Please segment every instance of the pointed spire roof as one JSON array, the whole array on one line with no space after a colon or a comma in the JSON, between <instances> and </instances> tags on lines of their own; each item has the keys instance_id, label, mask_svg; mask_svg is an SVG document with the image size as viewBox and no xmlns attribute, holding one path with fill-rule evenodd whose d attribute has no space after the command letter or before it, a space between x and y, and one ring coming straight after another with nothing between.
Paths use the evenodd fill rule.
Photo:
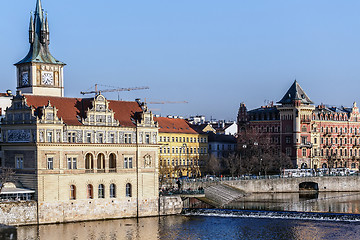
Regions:
<instances>
[{"instance_id":1,"label":"pointed spire roof","mask_svg":"<svg viewBox=\"0 0 360 240\"><path fill-rule=\"evenodd\" d=\"M41 0L37 0L34 16L34 20L30 19L30 25L32 25L33 23L33 27L30 26L29 29L31 34L29 34L33 36L34 41L30 41L31 43L29 51L26 57L14 65L33 62L36 63L45 63L54 64L65 65L64 63L55 59L51 54L49 48L49 43L48 35L49 35L47 23L47 19L44 18L43 10L41 4ZM31 29L33 29L34 32L31 32Z\"/></svg>"},{"instance_id":2,"label":"pointed spire roof","mask_svg":"<svg viewBox=\"0 0 360 240\"><path fill-rule=\"evenodd\" d=\"M295 100L299 100L304 104L313 104L313 103L301 87L296 80L295 80L291 87L289 89L284 96L278 103L285 104L293 103Z\"/></svg>"}]
</instances>

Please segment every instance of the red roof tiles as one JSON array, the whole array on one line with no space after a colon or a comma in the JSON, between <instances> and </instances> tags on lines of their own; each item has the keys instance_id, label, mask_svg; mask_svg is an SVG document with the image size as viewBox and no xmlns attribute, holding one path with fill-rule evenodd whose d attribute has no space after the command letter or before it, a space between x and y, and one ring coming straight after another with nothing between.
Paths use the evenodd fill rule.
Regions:
<instances>
[{"instance_id":1,"label":"red roof tiles","mask_svg":"<svg viewBox=\"0 0 360 240\"><path fill-rule=\"evenodd\" d=\"M88 108L92 108L92 103L93 98L75 98L57 97L45 96L25 95L27 102L28 106L38 109L44 106L47 106L49 101L51 105L56 107L58 110L58 117L62 118L65 124L70 125L82 125L82 123L78 121L78 116L82 118L86 118L86 112ZM137 102L115 101L109 99L109 108L115 112L114 118L119 121L120 125L123 126L133 127L134 125L131 120L135 113L136 112L141 112L142 110Z\"/></svg>"},{"instance_id":2,"label":"red roof tiles","mask_svg":"<svg viewBox=\"0 0 360 240\"><path fill-rule=\"evenodd\" d=\"M159 125L159 133L180 133L193 134L197 134L197 132L193 129L191 127L187 121L183 119L175 119L163 117L158 117L153 119L155 120L153 121L157 121Z\"/></svg>"}]
</instances>

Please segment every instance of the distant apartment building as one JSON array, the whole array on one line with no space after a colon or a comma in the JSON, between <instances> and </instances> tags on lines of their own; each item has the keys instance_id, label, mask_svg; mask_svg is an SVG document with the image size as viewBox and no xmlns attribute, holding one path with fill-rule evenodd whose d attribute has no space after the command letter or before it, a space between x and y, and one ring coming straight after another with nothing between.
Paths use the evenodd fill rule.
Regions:
<instances>
[{"instance_id":1,"label":"distant apartment building","mask_svg":"<svg viewBox=\"0 0 360 240\"><path fill-rule=\"evenodd\" d=\"M201 176L201 167L208 157L208 138L206 132L198 132L192 128L192 127L186 120L178 118L158 117L154 119L159 125L159 144L161 145L159 150L160 178L196 177Z\"/></svg>"},{"instance_id":2,"label":"distant apartment building","mask_svg":"<svg viewBox=\"0 0 360 240\"><path fill-rule=\"evenodd\" d=\"M261 134L265 134L270 137L273 147L281 151L290 157L295 165L300 168L313 168L344 167L354 169L359 169L360 153L360 117L359 110L355 102L352 107L338 107L323 105L315 106L296 80L276 106L272 104L248 111L244 103L241 103L238 114L238 131L240 135L243 132L250 131Z\"/></svg>"},{"instance_id":3,"label":"distant apartment building","mask_svg":"<svg viewBox=\"0 0 360 240\"><path fill-rule=\"evenodd\" d=\"M237 147L237 142L235 136L231 135L219 134L215 134L211 132L208 136L209 146L209 155L211 155L218 158L219 159L227 157L229 154L235 152Z\"/></svg>"}]
</instances>

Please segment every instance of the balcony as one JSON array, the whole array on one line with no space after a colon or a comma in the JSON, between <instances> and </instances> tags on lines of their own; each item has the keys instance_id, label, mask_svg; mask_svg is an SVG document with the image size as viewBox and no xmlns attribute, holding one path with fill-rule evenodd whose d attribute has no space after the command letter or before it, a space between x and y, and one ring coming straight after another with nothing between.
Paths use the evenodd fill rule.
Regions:
<instances>
[{"instance_id":1,"label":"balcony","mask_svg":"<svg viewBox=\"0 0 360 240\"><path fill-rule=\"evenodd\" d=\"M300 147L312 148L313 146L313 144L309 142L307 143L301 143Z\"/></svg>"}]
</instances>

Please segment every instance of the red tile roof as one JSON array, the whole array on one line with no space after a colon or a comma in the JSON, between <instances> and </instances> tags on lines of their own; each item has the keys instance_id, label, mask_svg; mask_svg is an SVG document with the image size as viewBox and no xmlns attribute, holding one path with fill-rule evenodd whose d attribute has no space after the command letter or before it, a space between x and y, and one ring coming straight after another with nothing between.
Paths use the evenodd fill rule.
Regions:
<instances>
[{"instance_id":1,"label":"red tile roof","mask_svg":"<svg viewBox=\"0 0 360 240\"><path fill-rule=\"evenodd\" d=\"M79 121L77 116L84 118L86 117L86 112L88 108L92 108L92 104L93 98L75 98L57 97L45 96L25 95L28 105L36 109L40 110L43 106L47 106L49 101L51 105L56 107L58 110L58 117L62 118L65 124L70 125L83 125ZM141 112L142 110L139 106L137 102L115 101L109 99L109 108L115 112L114 118L119 121L120 125L123 126L133 127L134 125L131 120L135 113L136 112Z\"/></svg>"},{"instance_id":2,"label":"red tile roof","mask_svg":"<svg viewBox=\"0 0 360 240\"><path fill-rule=\"evenodd\" d=\"M190 125L186 120L182 119L177 119L162 117L158 117L153 119L155 120L153 121L157 121L159 125L159 133L180 133L193 134L197 134L197 132L193 129L192 129Z\"/></svg>"}]
</instances>

